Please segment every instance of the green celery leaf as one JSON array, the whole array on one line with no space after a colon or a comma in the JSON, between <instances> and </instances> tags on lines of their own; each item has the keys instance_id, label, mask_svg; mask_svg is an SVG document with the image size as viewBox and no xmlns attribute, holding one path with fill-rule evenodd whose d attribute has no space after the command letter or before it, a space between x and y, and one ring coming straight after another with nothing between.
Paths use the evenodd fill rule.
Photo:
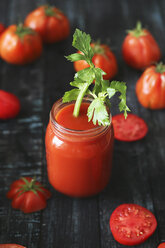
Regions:
<instances>
[{"instance_id":1,"label":"green celery leaf","mask_svg":"<svg viewBox=\"0 0 165 248\"><path fill-rule=\"evenodd\" d=\"M91 39L90 35L85 33L86 32L83 32L78 29L77 28L73 36L73 41L72 43L73 47L74 47L82 52L85 56L87 60L91 61L94 54L93 50L90 45L91 41Z\"/></svg>"},{"instance_id":2,"label":"green celery leaf","mask_svg":"<svg viewBox=\"0 0 165 248\"><path fill-rule=\"evenodd\" d=\"M97 95L99 91L100 92L102 88L102 83L103 79L102 75L103 75L107 74L102 70L99 68L94 68L95 78L95 82L94 91Z\"/></svg>"},{"instance_id":3,"label":"green celery leaf","mask_svg":"<svg viewBox=\"0 0 165 248\"><path fill-rule=\"evenodd\" d=\"M65 92L65 93L62 99L64 103L66 102L70 102L77 99L78 95L79 95L80 91L79 89L72 89L72 90Z\"/></svg>"},{"instance_id":4,"label":"green celery leaf","mask_svg":"<svg viewBox=\"0 0 165 248\"><path fill-rule=\"evenodd\" d=\"M113 81L112 81L109 88L107 88L107 92L110 98L111 96L112 98L115 89L116 92L120 92L122 94L119 97L120 101L121 100L119 104L119 108L120 112L123 111L124 111L124 115L126 119L127 115L127 111L131 111L130 110L127 105L126 102L126 91L127 87L125 82Z\"/></svg>"},{"instance_id":5,"label":"green celery leaf","mask_svg":"<svg viewBox=\"0 0 165 248\"><path fill-rule=\"evenodd\" d=\"M100 68L96 68L94 69L95 75L95 85L100 86L100 83L102 79L102 72L103 72Z\"/></svg>"},{"instance_id":6,"label":"green celery leaf","mask_svg":"<svg viewBox=\"0 0 165 248\"><path fill-rule=\"evenodd\" d=\"M106 105L107 105L110 110L111 108L111 104L109 100L109 98L105 98L105 100L104 100Z\"/></svg>"},{"instance_id":7,"label":"green celery leaf","mask_svg":"<svg viewBox=\"0 0 165 248\"><path fill-rule=\"evenodd\" d=\"M75 76L76 78L80 78L82 80L86 82L90 82L92 83L95 78L94 68L88 67L90 68L86 68L77 72Z\"/></svg>"},{"instance_id":8,"label":"green celery leaf","mask_svg":"<svg viewBox=\"0 0 165 248\"><path fill-rule=\"evenodd\" d=\"M77 53L75 53L68 56L66 56L64 57L68 59L68 60L72 62L81 60L85 60L85 56L81 54Z\"/></svg>"},{"instance_id":9,"label":"green celery leaf","mask_svg":"<svg viewBox=\"0 0 165 248\"><path fill-rule=\"evenodd\" d=\"M95 68L95 74L96 80L99 79L97 80L102 80L102 75L106 75L106 74L103 70L99 68Z\"/></svg>"},{"instance_id":10,"label":"green celery leaf","mask_svg":"<svg viewBox=\"0 0 165 248\"><path fill-rule=\"evenodd\" d=\"M70 82L70 85L74 87L76 87L80 89L82 89L84 84L84 80L83 82L80 78L76 77L75 77L73 82Z\"/></svg>"},{"instance_id":11,"label":"green celery leaf","mask_svg":"<svg viewBox=\"0 0 165 248\"><path fill-rule=\"evenodd\" d=\"M102 83L102 90L100 91L105 92L107 92L107 88L110 86L110 82L107 80L103 80Z\"/></svg>"},{"instance_id":12,"label":"green celery leaf","mask_svg":"<svg viewBox=\"0 0 165 248\"><path fill-rule=\"evenodd\" d=\"M107 87L107 92L110 99L114 94L115 96L116 90L114 89L109 87L108 89Z\"/></svg>"},{"instance_id":13,"label":"green celery leaf","mask_svg":"<svg viewBox=\"0 0 165 248\"><path fill-rule=\"evenodd\" d=\"M99 92L98 97L104 99L106 98L107 93L105 92Z\"/></svg>"},{"instance_id":14,"label":"green celery leaf","mask_svg":"<svg viewBox=\"0 0 165 248\"><path fill-rule=\"evenodd\" d=\"M87 113L88 117L88 121L92 120L95 126L98 121L99 126L100 125L101 125L105 126L110 124L109 117L106 107L104 104L104 99L100 98L95 98L97 99L94 99L88 108L88 112Z\"/></svg>"},{"instance_id":15,"label":"green celery leaf","mask_svg":"<svg viewBox=\"0 0 165 248\"><path fill-rule=\"evenodd\" d=\"M124 115L126 119L127 117L127 111L130 112L130 110L126 104L126 98L123 98L122 95L118 98L121 100L119 104L119 109L121 111L119 112L124 111Z\"/></svg>"}]
</instances>

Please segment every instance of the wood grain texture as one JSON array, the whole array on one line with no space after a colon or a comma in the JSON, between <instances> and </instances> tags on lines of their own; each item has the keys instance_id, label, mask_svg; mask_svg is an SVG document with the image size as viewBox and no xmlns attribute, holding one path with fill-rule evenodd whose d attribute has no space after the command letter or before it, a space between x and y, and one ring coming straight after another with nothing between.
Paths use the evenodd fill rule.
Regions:
<instances>
[{"instance_id":1,"label":"wood grain texture","mask_svg":"<svg viewBox=\"0 0 165 248\"><path fill-rule=\"evenodd\" d=\"M53 45L45 45L41 58L33 64L25 66L11 66L0 60L0 88L14 93L20 98L22 108L19 116L15 119L7 121L0 121L0 179L1 183L0 190L0 243L18 243L30 248L110 248L124 247L114 240L109 229L109 219L112 212L119 204L128 202L140 204L153 212L158 220L158 227L154 235L138 248L155 248L161 241L165 241L165 179L165 114L164 110L158 111L147 110L140 106L135 95L135 84L141 73L128 67L124 62L121 55L121 45L126 34L125 30L133 28L139 19L151 31L158 42L162 51L163 58L165 54L164 44L165 40L164 28L165 22L165 4L163 0L158 1L154 0L148 1L140 0L136 2L128 0L123 1L117 0L88 0L57 0L55 4L65 12L71 21L71 35L67 40ZM145 139L133 143L115 142L113 169L110 184L100 195L87 199L76 199L67 197L57 192L49 185L47 177L44 140L45 132L52 104L63 95L64 91L69 90L69 83L73 78L74 72L72 63L67 62L64 56L69 54L74 50L71 46L72 35L76 27L90 33L92 37L110 45L117 58L119 69L116 79L126 81L128 86L127 100L132 112L143 118L149 126L149 132ZM11 208L10 202L5 195L12 181L21 176L32 176L35 175L51 190L53 195L44 211L26 215ZM0 5L0 21L8 25L23 20L27 13L46 1L42 0L1 0ZM118 113L117 108L113 107L112 114ZM49 4L54 4L53 0L49 0Z\"/></svg>"}]
</instances>

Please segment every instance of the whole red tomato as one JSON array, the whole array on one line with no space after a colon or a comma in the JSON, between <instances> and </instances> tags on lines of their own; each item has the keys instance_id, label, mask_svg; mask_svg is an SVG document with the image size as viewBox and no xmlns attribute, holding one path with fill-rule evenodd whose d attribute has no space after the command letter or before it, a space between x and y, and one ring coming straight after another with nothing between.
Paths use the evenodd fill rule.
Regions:
<instances>
[{"instance_id":1,"label":"whole red tomato","mask_svg":"<svg viewBox=\"0 0 165 248\"><path fill-rule=\"evenodd\" d=\"M161 243L157 248L165 248L165 243Z\"/></svg>"},{"instance_id":2,"label":"whole red tomato","mask_svg":"<svg viewBox=\"0 0 165 248\"><path fill-rule=\"evenodd\" d=\"M17 96L9 92L3 91L5 90L0 90L0 119L8 119L16 117L20 111L20 106L21 108L20 101Z\"/></svg>"},{"instance_id":3,"label":"whole red tomato","mask_svg":"<svg viewBox=\"0 0 165 248\"><path fill-rule=\"evenodd\" d=\"M161 109L165 108L165 65L164 65L161 63L160 63L156 66L151 66L144 71L142 75L137 82L136 87L136 93L139 101L144 107L152 109Z\"/></svg>"},{"instance_id":4,"label":"whole red tomato","mask_svg":"<svg viewBox=\"0 0 165 248\"><path fill-rule=\"evenodd\" d=\"M122 54L124 59L127 64L134 68L139 69L143 69L152 64L160 60L161 54L160 49L157 43L151 34L147 29L142 29L141 23L139 22L138 22L136 27L134 30L128 31L128 34L125 39L122 45Z\"/></svg>"},{"instance_id":5,"label":"whole red tomato","mask_svg":"<svg viewBox=\"0 0 165 248\"><path fill-rule=\"evenodd\" d=\"M0 35L4 32L5 28L5 27L1 22L0 24Z\"/></svg>"},{"instance_id":6,"label":"whole red tomato","mask_svg":"<svg viewBox=\"0 0 165 248\"><path fill-rule=\"evenodd\" d=\"M24 64L29 63L35 60L41 55L42 49L42 42L40 37L38 33L31 29L23 26L24 25L20 24L18 25L12 25L7 28L2 34L0 38L0 54L2 58L3 59L7 62L13 64Z\"/></svg>"},{"instance_id":7,"label":"whole red tomato","mask_svg":"<svg viewBox=\"0 0 165 248\"><path fill-rule=\"evenodd\" d=\"M63 40L68 37L68 36L70 32L70 27L68 18L58 9L54 7L48 6L50 5L44 5L46 6L41 6L30 13L26 18L24 24L37 32L41 35L43 41L47 43L52 43L57 42Z\"/></svg>"},{"instance_id":8,"label":"whole red tomato","mask_svg":"<svg viewBox=\"0 0 165 248\"><path fill-rule=\"evenodd\" d=\"M107 74L102 77L106 80L113 78L117 73L118 69L116 58L115 56L107 45L92 43L91 46L93 50L94 54L92 61L95 66L95 67L100 68ZM84 60L74 61L74 67L76 71L79 71L88 67L89 67L88 63ZM80 53L80 51L77 52Z\"/></svg>"},{"instance_id":9,"label":"whole red tomato","mask_svg":"<svg viewBox=\"0 0 165 248\"><path fill-rule=\"evenodd\" d=\"M38 211L45 208L46 206L46 200L50 198L51 194L49 190L45 189L41 184L34 179L29 177L24 177L20 179L15 181L11 184L10 189L7 194L7 198L12 199L12 207L16 209L19 209L25 213L29 213L33 212Z\"/></svg>"}]
</instances>

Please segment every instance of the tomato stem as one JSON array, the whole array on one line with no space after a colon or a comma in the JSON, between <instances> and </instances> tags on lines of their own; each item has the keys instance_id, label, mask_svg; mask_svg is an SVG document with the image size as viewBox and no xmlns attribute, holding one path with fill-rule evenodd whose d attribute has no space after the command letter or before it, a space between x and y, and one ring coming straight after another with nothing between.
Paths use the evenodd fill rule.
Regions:
<instances>
[{"instance_id":1,"label":"tomato stem","mask_svg":"<svg viewBox=\"0 0 165 248\"><path fill-rule=\"evenodd\" d=\"M138 21L136 25L136 29L138 33L139 32L140 33L142 29L142 25L140 21Z\"/></svg>"},{"instance_id":2,"label":"tomato stem","mask_svg":"<svg viewBox=\"0 0 165 248\"><path fill-rule=\"evenodd\" d=\"M94 45L92 48L92 49L95 55L96 54L104 54L105 53L104 48L100 46L100 41L98 41L92 44Z\"/></svg>"},{"instance_id":3,"label":"tomato stem","mask_svg":"<svg viewBox=\"0 0 165 248\"><path fill-rule=\"evenodd\" d=\"M36 177L35 177L31 179L33 180L29 181L24 177L20 178L23 180L25 184L24 184L21 186L19 192L20 190L20 195L25 192L30 191L31 191L36 194L38 189L40 191L42 192L43 191L41 187L44 187L40 184L41 185L37 184L36 183Z\"/></svg>"},{"instance_id":4,"label":"tomato stem","mask_svg":"<svg viewBox=\"0 0 165 248\"><path fill-rule=\"evenodd\" d=\"M49 5L46 5L45 8L45 15L48 16L55 16L55 13L53 7Z\"/></svg>"},{"instance_id":5,"label":"tomato stem","mask_svg":"<svg viewBox=\"0 0 165 248\"><path fill-rule=\"evenodd\" d=\"M48 5L46 5L45 8L45 15L48 16L57 17L59 19L62 17L58 14L61 13L62 13L58 8L58 10L52 6Z\"/></svg>"},{"instance_id":6,"label":"tomato stem","mask_svg":"<svg viewBox=\"0 0 165 248\"><path fill-rule=\"evenodd\" d=\"M157 73L161 73L161 74L165 72L165 65L161 62L157 64L155 70Z\"/></svg>"},{"instance_id":7,"label":"tomato stem","mask_svg":"<svg viewBox=\"0 0 165 248\"><path fill-rule=\"evenodd\" d=\"M132 30L130 30L126 31L137 38L141 36L147 35L146 34L143 28L142 29L142 25L140 21L138 21L136 25L136 28Z\"/></svg>"},{"instance_id":8,"label":"tomato stem","mask_svg":"<svg viewBox=\"0 0 165 248\"><path fill-rule=\"evenodd\" d=\"M21 38L22 38L26 35L33 35L35 33L34 30L31 29L31 28L23 26L22 22L21 24L20 22L17 26L15 33L16 34Z\"/></svg>"}]
</instances>

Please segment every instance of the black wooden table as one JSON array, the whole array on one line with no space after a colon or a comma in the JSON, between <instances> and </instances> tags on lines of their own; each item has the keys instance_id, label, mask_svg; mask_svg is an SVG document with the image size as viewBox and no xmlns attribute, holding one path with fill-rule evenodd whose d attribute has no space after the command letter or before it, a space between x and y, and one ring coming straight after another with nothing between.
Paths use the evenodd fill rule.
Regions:
<instances>
[{"instance_id":1,"label":"black wooden table","mask_svg":"<svg viewBox=\"0 0 165 248\"><path fill-rule=\"evenodd\" d=\"M123 247L114 240L109 229L109 219L112 212L120 203L137 203L151 210L156 216L158 223L158 227L154 235L143 244L137 247L146 248L156 248L159 243L165 240L165 111L153 111L145 109L138 103L135 93L135 84L141 73L128 67L124 62L121 55L121 44L126 34L124 30L133 28L139 19L151 32L159 44L162 51L162 61L165 54L165 1L152 0L148 1L118 0L50 0L49 4L55 4L65 12L71 21L71 34L68 39L57 44L44 46L44 50L41 58L33 64L25 66L12 66L0 60L0 88L15 94L20 98L22 107L19 116L15 119L0 122L0 243L18 243L30 248L110 248ZM73 50L71 46L72 35L76 27L89 33L92 37L110 45L117 58L119 69L116 79L126 81L128 86L128 104L133 113L137 114L145 120L149 127L149 132L145 139L133 143L115 142L112 177L108 187L98 196L86 199L72 199L55 191L48 183L46 167L44 139L46 126L48 122L49 112L53 103L62 96L64 91L69 89L69 83L73 78L74 72L72 63L67 62L64 56L70 54ZM47 208L42 211L30 214L24 214L11 208L11 203L5 196L12 182L22 176L32 176L34 175L52 191L53 196L48 202ZM28 13L39 5L44 4L45 0L0 0L0 21L8 25L22 21ZM113 108L113 114L117 113L117 109Z\"/></svg>"}]
</instances>

